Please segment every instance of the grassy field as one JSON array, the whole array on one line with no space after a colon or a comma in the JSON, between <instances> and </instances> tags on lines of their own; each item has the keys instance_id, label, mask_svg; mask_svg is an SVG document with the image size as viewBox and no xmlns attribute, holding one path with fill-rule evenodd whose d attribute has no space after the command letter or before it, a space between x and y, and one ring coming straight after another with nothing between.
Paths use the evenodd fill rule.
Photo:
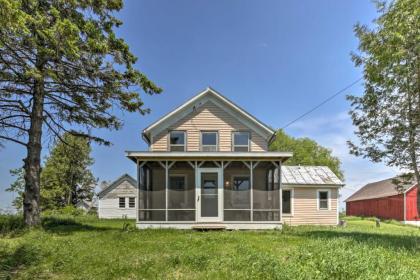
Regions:
<instances>
[{"instance_id":1,"label":"grassy field","mask_svg":"<svg viewBox=\"0 0 420 280\"><path fill-rule=\"evenodd\" d=\"M344 228L320 227L287 227L281 231L242 231L200 232L173 230L134 230L132 225L123 227L124 221L119 220L105 221L87 217L71 218L51 218L44 218L43 229L6 234L0 237L0 278L11 279L420 279L420 229L391 223L384 223L377 229L373 220L347 217L348 226Z\"/></svg>"}]
</instances>

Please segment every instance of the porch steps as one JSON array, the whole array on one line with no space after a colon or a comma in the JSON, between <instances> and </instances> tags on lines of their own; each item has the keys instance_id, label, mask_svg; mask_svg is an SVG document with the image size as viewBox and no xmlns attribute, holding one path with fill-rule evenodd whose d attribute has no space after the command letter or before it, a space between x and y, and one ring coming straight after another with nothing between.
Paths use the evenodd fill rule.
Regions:
<instances>
[{"instance_id":1,"label":"porch steps","mask_svg":"<svg viewBox=\"0 0 420 280\"><path fill-rule=\"evenodd\" d=\"M204 223L202 224L195 224L190 227L194 230L204 231L209 230L225 230L226 228L227 227L223 224L217 223Z\"/></svg>"}]
</instances>

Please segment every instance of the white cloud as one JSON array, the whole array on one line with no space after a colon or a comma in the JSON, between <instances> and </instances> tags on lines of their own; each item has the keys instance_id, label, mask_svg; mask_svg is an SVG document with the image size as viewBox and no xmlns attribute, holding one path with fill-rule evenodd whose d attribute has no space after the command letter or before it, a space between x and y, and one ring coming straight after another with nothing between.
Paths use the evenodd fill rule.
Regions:
<instances>
[{"instance_id":1,"label":"white cloud","mask_svg":"<svg viewBox=\"0 0 420 280\"><path fill-rule=\"evenodd\" d=\"M347 140L357 140L354 131L350 117L346 112L342 112L335 115L326 117L323 116L299 121L290 126L287 132L298 137L308 137L316 141L323 146L331 149L334 155L340 158L344 172L346 186L340 191L341 195L340 202L340 208L344 207L343 200L367 183L395 176L399 171L398 169L389 167L384 164L371 162L367 159L356 157L350 154L347 144Z\"/></svg>"}]
</instances>

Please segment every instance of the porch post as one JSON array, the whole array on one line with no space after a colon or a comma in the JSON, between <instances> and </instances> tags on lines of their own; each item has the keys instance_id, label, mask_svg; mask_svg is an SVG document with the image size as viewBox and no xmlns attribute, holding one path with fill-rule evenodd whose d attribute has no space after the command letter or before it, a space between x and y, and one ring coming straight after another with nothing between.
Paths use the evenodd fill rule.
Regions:
<instances>
[{"instance_id":1,"label":"porch post","mask_svg":"<svg viewBox=\"0 0 420 280\"><path fill-rule=\"evenodd\" d=\"M168 167L168 161L165 161L165 221L168 221L168 183L169 179L168 178L169 174Z\"/></svg>"},{"instance_id":2,"label":"porch post","mask_svg":"<svg viewBox=\"0 0 420 280\"><path fill-rule=\"evenodd\" d=\"M139 160L137 157L136 161L137 177L137 193L136 210L136 222L140 221L139 220L139 212L140 196L140 192L141 176L141 172L139 164Z\"/></svg>"},{"instance_id":3,"label":"porch post","mask_svg":"<svg viewBox=\"0 0 420 280\"><path fill-rule=\"evenodd\" d=\"M279 191L279 199L280 211L280 222L282 222L282 184L281 167L281 161L279 161L278 166L278 175Z\"/></svg>"},{"instance_id":4,"label":"porch post","mask_svg":"<svg viewBox=\"0 0 420 280\"><path fill-rule=\"evenodd\" d=\"M253 182L253 175L254 163L255 162L251 161L250 166L250 210L251 208L250 215L251 215L250 220L252 223L253 219L253 191L254 187Z\"/></svg>"}]
</instances>

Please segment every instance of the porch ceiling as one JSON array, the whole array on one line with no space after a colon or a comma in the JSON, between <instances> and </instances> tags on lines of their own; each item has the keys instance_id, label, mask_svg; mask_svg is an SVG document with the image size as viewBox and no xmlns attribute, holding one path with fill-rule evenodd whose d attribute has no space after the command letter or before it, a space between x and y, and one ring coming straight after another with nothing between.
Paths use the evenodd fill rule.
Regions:
<instances>
[{"instance_id":1,"label":"porch ceiling","mask_svg":"<svg viewBox=\"0 0 420 280\"><path fill-rule=\"evenodd\" d=\"M294 154L291 152L162 152L140 151L126 151L126 156L130 159L136 162L137 159L142 160L242 160L253 160L257 161L260 160L279 161L283 162L289 158Z\"/></svg>"}]
</instances>

